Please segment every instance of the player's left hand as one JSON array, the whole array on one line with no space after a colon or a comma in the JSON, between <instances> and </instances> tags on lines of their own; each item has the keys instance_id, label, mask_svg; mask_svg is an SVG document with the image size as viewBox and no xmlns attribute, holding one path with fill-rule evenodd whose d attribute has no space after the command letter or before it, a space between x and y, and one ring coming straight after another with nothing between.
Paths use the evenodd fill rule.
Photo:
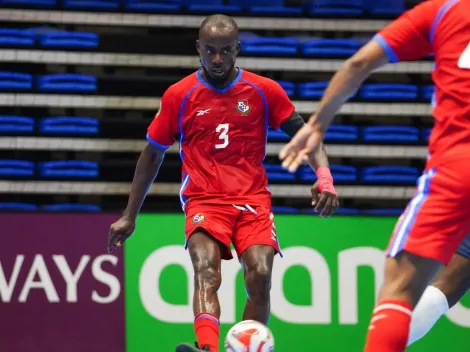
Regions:
<instances>
[{"instance_id":1,"label":"player's left hand","mask_svg":"<svg viewBox=\"0 0 470 352\"><path fill-rule=\"evenodd\" d=\"M338 197L336 194L326 191L320 192L319 187L320 184L318 180L311 188L312 198L312 205L314 208L314 210L317 214L320 210L320 217L329 217L334 214L339 206L339 202Z\"/></svg>"}]
</instances>

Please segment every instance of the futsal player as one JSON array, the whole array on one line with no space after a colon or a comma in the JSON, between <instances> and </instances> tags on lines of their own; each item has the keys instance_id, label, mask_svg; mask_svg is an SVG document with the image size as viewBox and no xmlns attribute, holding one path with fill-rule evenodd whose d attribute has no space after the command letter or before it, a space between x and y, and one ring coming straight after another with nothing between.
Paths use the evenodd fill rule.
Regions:
<instances>
[{"instance_id":1,"label":"futsal player","mask_svg":"<svg viewBox=\"0 0 470 352\"><path fill-rule=\"evenodd\" d=\"M436 90L433 106L433 115L436 121L429 142L429 155L423 175L418 179L418 189L396 226L387 253L385 278L370 325L365 350L367 352L403 352L407 346L412 311L431 280L442 266L448 263L470 230L469 206L470 202L470 68L470 0L429 0L418 5L382 30L367 44L345 63L332 79L316 111L308 123L279 154L284 166L293 172L306 157L319 146L325 131L339 109L369 76L372 72L388 63L418 59L432 53L435 55L435 68L432 75Z\"/></svg>"},{"instance_id":2,"label":"futsal player","mask_svg":"<svg viewBox=\"0 0 470 352\"><path fill-rule=\"evenodd\" d=\"M233 257L229 246L233 244L243 270L248 298L242 320L252 319L267 324L270 311L270 293L273 258L280 250L271 207L271 195L263 162L266 152L267 128L281 129L292 137L305 123L278 83L234 66L240 47L237 24L232 18L215 14L205 19L201 25L196 45L202 68L169 87L162 97L160 109L148 129L148 143L138 161L127 208L122 218L111 226L108 243L109 251L122 244L135 230L135 220L145 196L157 174L165 152L175 141L176 135L180 135L182 165L182 184L180 199L186 218L186 245L193 264L195 289L193 298L194 324L197 341L196 347L186 344L177 345L177 352L196 351L218 351L220 307L217 292L221 284L221 259L229 260ZM321 216L329 217L339 205L325 152L322 147L310 160L318 178L319 198L312 188L312 202Z\"/></svg>"}]
</instances>

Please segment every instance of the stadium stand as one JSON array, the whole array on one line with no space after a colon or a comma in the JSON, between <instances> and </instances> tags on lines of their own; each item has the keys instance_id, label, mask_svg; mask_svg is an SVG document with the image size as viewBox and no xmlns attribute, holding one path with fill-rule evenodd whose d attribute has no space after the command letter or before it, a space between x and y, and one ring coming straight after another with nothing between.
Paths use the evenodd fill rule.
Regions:
<instances>
[{"instance_id":1,"label":"stadium stand","mask_svg":"<svg viewBox=\"0 0 470 352\"><path fill-rule=\"evenodd\" d=\"M319 0L306 2L258 0L0 0L0 135L0 210L47 211L97 211L122 210L125 206L136 161L145 143L146 128L158 109L160 98L168 86L197 69L199 63L195 48L197 29L206 14L218 12L234 15L241 29L242 49L237 65L278 81L294 102L297 110L305 119L313 112L333 72L381 28L412 4L397 0ZM426 144L432 124L430 113L433 88L430 76L433 64L431 56L417 62L405 62L382 69L375 73L342 110L326 135L327 149L341 202L338 214L397 215L411 196L427 155ZM281 169L277 155L282 145L288 138L283 132L270 130L265 163L274 199L274 211L285 213L309 213L310 186L317 176L306 167L293 175ZM171 148L143 209L157 211L179 211L180 165L177 144Z\"/></svg>"}]
</instances>

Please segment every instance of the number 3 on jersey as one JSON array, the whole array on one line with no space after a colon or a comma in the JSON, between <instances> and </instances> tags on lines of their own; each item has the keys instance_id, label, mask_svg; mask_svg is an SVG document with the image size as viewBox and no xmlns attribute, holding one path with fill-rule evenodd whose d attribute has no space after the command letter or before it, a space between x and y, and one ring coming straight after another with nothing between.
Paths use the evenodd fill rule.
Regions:
<instances>
[{"instance_id":1,"label":"number 3 on jersey","mask_svg":"<svg viewBox=\"0 0 470 352\"><path fill-rule=\"evenodd\" d=\"M458 67L462 69L470 69L470 41L469 43L465 49L462 53L459 59L458 63Z\"/></svg>"},{"instance_id":2,"label":"number 3 on jersey","mask_svg":"<svg viewBox=\"0 0 470 352\"><path fill-rule=\"evenodd\" d=\"M222 149L227 147L229 143L228 130L229 132L229 124L227 123L223 123L225 124L219 124L216 128L216 133L219 133L219 140L220 138L223 142L219 144L216 144L215 147L217 149Z\"/></svg>"}]
</instances>

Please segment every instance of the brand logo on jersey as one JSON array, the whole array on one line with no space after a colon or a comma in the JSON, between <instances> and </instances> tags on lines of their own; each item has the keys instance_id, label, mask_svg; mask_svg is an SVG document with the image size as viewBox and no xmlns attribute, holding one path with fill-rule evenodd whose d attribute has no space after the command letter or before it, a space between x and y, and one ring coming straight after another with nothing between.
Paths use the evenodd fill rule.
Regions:
<instances>
[{"instance_id":1,"label":"brand logo on jersey","mask_svg":"<svg viewBox=\"0 0 470 352\"><path fill-rule=\"evenodd\" d=\"M238 100L237 109L237 111L244 115L248 114L251 110L251 106L249 105L248 104L248 100L244 99L240 100Z\"/></svg>"},{"instance_id":2,"label":"brand logo on jersey","mask_svg":"<svg viewBox=\"0 0 470 352\"><path fill-rule=\"evenodd\" d=\"M199 224L203 222L204 220L205 222L205 216L202 214L196 214L195 216L194 214L193 221L192 219L193 224Z\"/></svg>"},{"instance_id":3,"label":"brand logo on jersey","mask_svg":"<svg viewBox=\"0 0 470 352\"><path fill-rule=\"evenodd\" d=\"M206 114L210 112L211 108L203 110L198 110L196 116L201 116Z\"/></svg>"}]
</instances>

